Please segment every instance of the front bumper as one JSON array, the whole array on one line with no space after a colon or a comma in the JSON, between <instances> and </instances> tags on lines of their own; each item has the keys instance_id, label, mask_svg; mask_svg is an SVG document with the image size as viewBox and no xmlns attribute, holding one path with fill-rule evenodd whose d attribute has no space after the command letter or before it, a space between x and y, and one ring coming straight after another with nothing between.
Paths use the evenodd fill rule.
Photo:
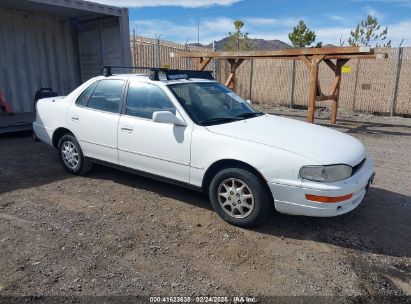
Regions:
<instances>
[{"instance_id":1,"label":"front bumper","mask_svg":"<svg viewBox=\"0 0 411 304\"><path fill-rule=\"evenodd\" d=\"M374 176L374 163L371 158L368 158L362 167L350 178L340 182L326 184L307 181L302 181L299 187L281 184L271 183L268 184L274 198L275 207L278 212L286 214L319 217L331 217L341 215L349 212L356 208L361 203ZM335 197L342 196L353 193L351 198L345 201L337 203L321 203L307 200L305 196L307 194L322 196Z\"/></svg>"}]
</instances>

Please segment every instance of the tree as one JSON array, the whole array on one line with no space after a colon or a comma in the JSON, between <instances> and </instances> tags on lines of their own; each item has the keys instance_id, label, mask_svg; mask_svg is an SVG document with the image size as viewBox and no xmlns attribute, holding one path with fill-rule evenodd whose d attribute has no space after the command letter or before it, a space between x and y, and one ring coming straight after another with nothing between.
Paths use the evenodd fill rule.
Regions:
<instances>
[{"instance_id":1,"label":"tree","mask_svg":"<svg viewBox=\"0 0 411 304\"><path fill-rule=\"evenodd\" d=\"M386 41L388 31L388 27L381 30L381 26L376 18L375 18L370 15L368 15L366 19L362 20L357 26L356 29L350 32L350 37L348 41L349 45L354 46L370 46L374 44L377 47L381 47L380 43ZM391 40L382 45L382 47L391 47Z\"/></svg>"},{"instance_id":2,"label":"tree","mask_svg":"<svg viewBox=\"0 0 411 304\"><path fill-rule=\"evenodd\" d=\"M228 42L224 45L224 50L229 51L243 51L250 50L254 49L254 46L249 43L248 33L246 31L245 33L240 30L244 27L244 22L240 20L235 20L234 23L235 31L233 32L229 32L229 38Z\"/></svg>"},{"instance_id":3,"label":"tree","mask_svg":"<svg viewBox=\"0 0 411 304\"><path fill-rule=\"evenodd\" d=\"M313 43L314 43L316 39L316 35L314 31L309 30L307 26L303 20L300 20L297 26L294 27L292 32L289 33L288 37L294 47L304 47L309 46ZM316 47L320 47L322 46L322 42L318 42L316 46Z\"/></svg>"}]
</instances>

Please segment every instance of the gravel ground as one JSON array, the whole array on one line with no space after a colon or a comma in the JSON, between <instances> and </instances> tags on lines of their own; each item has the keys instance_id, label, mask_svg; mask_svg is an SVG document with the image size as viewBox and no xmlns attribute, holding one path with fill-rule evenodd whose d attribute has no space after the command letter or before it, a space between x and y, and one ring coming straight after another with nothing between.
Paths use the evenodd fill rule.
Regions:
<instances>
[{"instance_id":1,"label":"gravel ground","mask_svg":"<svg viewBox=\"0 0 411 304\"><path fill-rule=\"evenodd\" d=\"M98 165L86 177L74 177L67 174L60 165L56 151L42 143L34 143L27 134L0 136L0 295L61 295L66 296L89 295L249 295L376 296L406 295L410 300L411 289L411 118L382 117L360 114L341 113L336 128L357 137L366 145L376 162L376 179L362 205L352 213L335 218L308 218L274 214L271 220L263 227L247 230L231 226L223 221L212 211L207 197L199 193ZM267 111L302 120L306 111L259 106ZM321 111L317 116L326 117L328 113ZM318 120L325 125L327 120Z\"/></svg>"}]
</instances>

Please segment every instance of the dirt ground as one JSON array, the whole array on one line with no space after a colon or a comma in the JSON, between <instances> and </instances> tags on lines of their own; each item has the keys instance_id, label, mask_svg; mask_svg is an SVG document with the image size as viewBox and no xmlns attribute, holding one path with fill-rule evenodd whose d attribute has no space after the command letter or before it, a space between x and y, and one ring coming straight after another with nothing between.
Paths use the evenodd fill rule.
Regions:
<instances>
[{"instance_id":1,"label":"dirt ground","mask_svg":"<svg viewBox=\"0 0 411 304\"><path fill-rule=\"evenodd\" d=\"M342 113L335 128L354 136L363 142L376 162L376 179L362 205L352 213L335 218L309 218L273 214L272 219L264 226L249 230L234 227L221 220L212 210L206 196L193 191L97 165L90 174L84 177L73 177L65 172L59 162L56 150L42 143L35 143L27 134L2 136L0 142L0 295L197 295L255 295L370 296L411 295L411 119ZM305 115L305 111L282 108L270 108L260 105L265 111L300 119ZM324 125L327 120L317 120Z\"/></svg>"}]
</instances>

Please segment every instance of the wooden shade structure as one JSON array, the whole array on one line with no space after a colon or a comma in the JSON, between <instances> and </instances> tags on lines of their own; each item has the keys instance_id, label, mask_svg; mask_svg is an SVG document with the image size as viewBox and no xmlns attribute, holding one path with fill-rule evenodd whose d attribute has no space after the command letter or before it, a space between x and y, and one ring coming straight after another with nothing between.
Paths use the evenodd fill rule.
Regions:
<instances>
[{"instance_id":1,"label":"wooden shade structure","mask_svg":"<svg viewBox=\"0 0 411 304\"><path fill-rule=\"evenodd\" d=\"M308 104L307 122L314 122L315 105L316 101L332 100L332 104L331 123L336 124L338 103L340 91L342 68L350 59L375 59L378 57L374 54L374 50L369 47L326 47L322 48L304 48L288 49L273 51L251 51L217 52L180 52L173 55L179 58L192 58L197 59L197 68L203 71L212 59L225 59L230 65L230 73L225 83L226 86L235 89L235 74L238 67L247 59L266 59L289 60L301 60L310 70L310 88ZM319 71L319 65L321 61L325 62L329 68L333 71L335 76L328 94L324 94L320 87L318 79Z\"/></svg>"}]
</instances>

